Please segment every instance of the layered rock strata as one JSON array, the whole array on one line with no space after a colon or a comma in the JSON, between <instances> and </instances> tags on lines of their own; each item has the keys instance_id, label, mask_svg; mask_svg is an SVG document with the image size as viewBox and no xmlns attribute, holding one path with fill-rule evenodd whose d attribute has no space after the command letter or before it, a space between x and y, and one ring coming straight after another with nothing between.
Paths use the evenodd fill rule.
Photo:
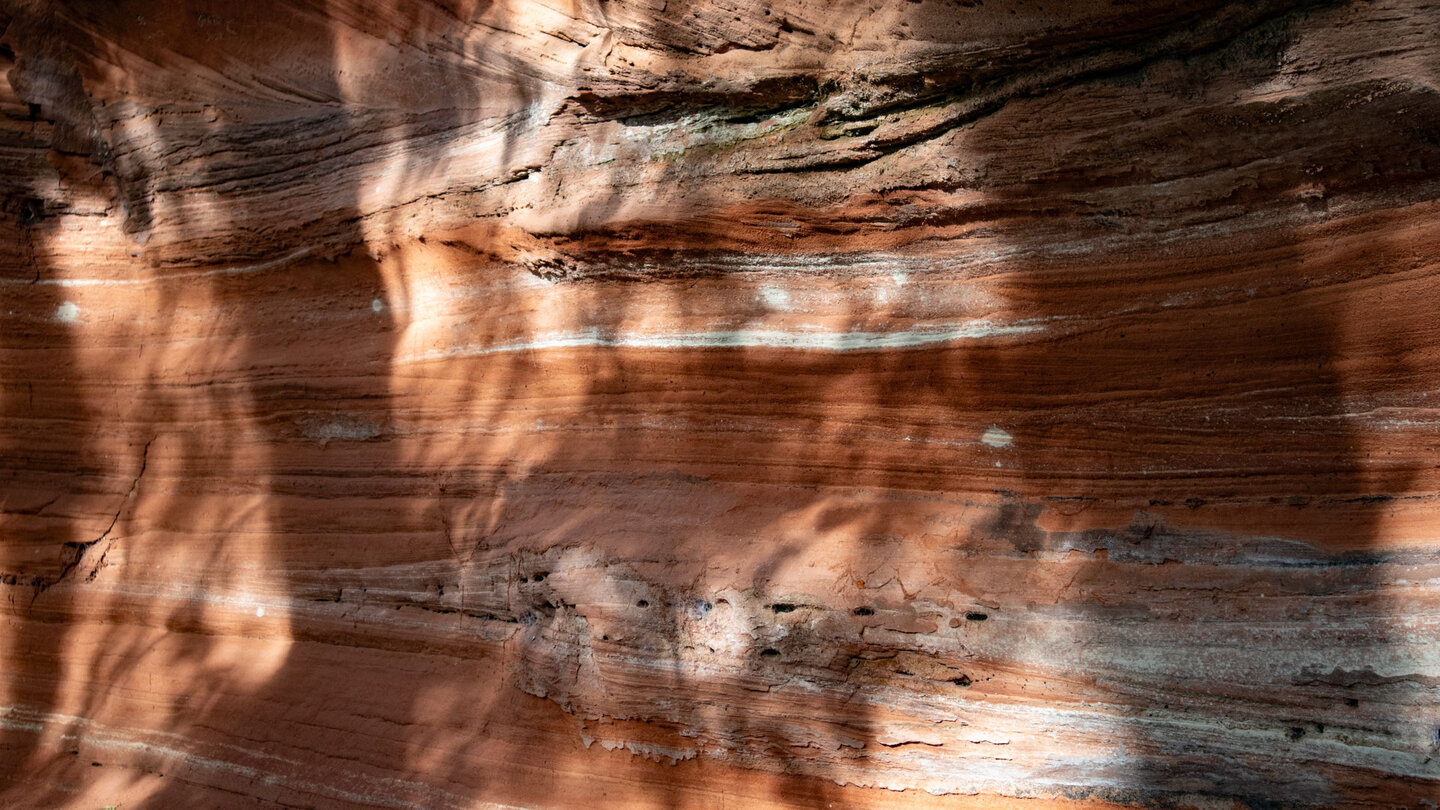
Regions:
<instances>
[{"instance_id":1,"label":"layered rock strata","mask_svg":"<svg viewBox=\"0 0 1440 810\"><path fill-rule=\"evenodd\" d=\"M717 0L271 0L250 4L134 0L112 4L8 2L0 16L0 584L0 804L18 807L1435 807L1440 796L1440 88L1440 6L1425 2L721 2Z\"/></svg>"}]
</instances>

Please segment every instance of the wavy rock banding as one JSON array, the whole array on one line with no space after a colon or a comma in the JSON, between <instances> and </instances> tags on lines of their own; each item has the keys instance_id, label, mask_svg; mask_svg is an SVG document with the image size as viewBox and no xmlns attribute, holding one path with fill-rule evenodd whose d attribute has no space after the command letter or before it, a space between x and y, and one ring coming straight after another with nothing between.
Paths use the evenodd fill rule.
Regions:
<instances>
[{"instance_id":1,"label":"wavy rock banding","mask_svg":"<svg viewBox=\"0 0 1440 810\"><path fill-rule=\"evenodd\" d=\"M23 807L1313 807L1433 807L1440 798L1440 399L1440 50L1440 7L1415 0L1144 3L454 0L54 3L11 0L0 10L0 482L0 805Z\"/></svg>"}]
</instances>

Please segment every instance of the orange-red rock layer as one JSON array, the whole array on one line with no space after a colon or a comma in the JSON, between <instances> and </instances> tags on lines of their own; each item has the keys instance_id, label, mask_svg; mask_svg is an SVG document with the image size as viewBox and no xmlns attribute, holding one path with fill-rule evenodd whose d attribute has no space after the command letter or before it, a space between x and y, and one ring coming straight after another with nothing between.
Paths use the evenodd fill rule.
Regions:
<instances>
[{"instance_id":1,"label":"orange-red rock layer","mask_svg":"<svg viewBox=\"0 0 1440 810\"><path fill-rule=\"evenodd\" d=\"M79 9L13 2L0 16L0 184L6 195L0 273L0 804L30 807L1114 807L1427 807L1440 800L1440 453L1440 97L1433 39L1440 9L1420 2L1096 5L885 3L276 3L138 3Z\"/></svg>"}]
</instances>

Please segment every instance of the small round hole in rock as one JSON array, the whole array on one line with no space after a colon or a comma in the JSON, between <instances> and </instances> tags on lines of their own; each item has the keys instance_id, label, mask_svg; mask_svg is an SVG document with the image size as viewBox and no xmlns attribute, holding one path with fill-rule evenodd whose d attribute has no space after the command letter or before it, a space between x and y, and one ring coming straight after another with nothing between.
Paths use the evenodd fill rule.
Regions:
<instances>
[{"instance_id":1,"label":"small round hole in rock","mask_svg":"<svg viewBox=\"0 0 1440 810\"><path fill-rule=\"evenodd\" d=\"M972 680L966 675L962 675L959 677L950 680L952 684L962 687L968 687L972 685Z\"/></svg>"},{"instance_id":2,"label":"small round hole in rock","mask_svg":"<svg viewBox=\"0 0 1440 810\"><path fill-rule=\"evenodd\" d=\"M22 225L28 226L36 223L45 217L43 201L35 198L27 198L22 202L20 212L20 221Z\"/></svg>"},{"instance_id":3,"label":"small round hole in rock","mask_svg":"<svg viewBox=\"0 0 1440 810\"><path fill-rule=\"evenodd\" d=\"M988 614L977 612L967 612L965 618L969 621L984 621L988 619Z\"/></svg>"},{"instance_id":4,"label":"small round hole in rock","mask_svg":"<svg viewBox=\"0 0 1440 810\"><path fill-rule=\"evenodd\" d=\"M637 601L637 607L643 608L647 608L650 603L646 599L642 599Z\"/></svg>"}]
</instances>

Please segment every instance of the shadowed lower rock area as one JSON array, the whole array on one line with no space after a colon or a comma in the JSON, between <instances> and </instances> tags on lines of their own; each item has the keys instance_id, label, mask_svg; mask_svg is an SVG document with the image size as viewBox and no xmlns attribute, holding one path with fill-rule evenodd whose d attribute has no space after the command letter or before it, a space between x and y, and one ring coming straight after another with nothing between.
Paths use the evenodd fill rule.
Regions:
<instances>
[{"instance_id":1,"label":"shadowed lower rock area","mask_svg":"<svg viewBox=\"0 0 1440 810\"><path fill-rule=\"evenodd\" d=\"M554 0L125 0L105 4L3 0L0 25L0 807L751 808L1437 808L1440 790L1440 6L1419 0L1194 2Z\"/></svg>"}]
</instances>

